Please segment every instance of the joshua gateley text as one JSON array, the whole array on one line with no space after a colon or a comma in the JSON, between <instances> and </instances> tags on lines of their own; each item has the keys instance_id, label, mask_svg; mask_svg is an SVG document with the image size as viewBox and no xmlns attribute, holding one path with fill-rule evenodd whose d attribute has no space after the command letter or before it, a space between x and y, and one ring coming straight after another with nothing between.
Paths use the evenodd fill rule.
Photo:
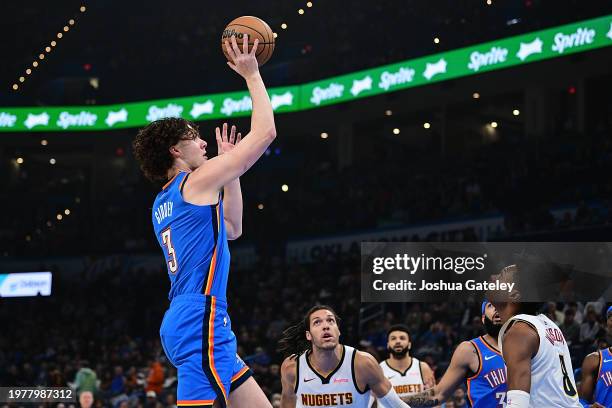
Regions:
<instances>
[{"instance_id":1,"label":"joshua gateley text","mask_svg":"<svg viewBox=\"0 0 612 408\"><path fill-rule=\"evenodd\" d=\"M424 280L417 282L411 281L404 279L393 282L386 282L379 279L373 281L373 289L377 291L461 291L465 290L472 291L505 291L510 292L513 290L515 283L500 282L499 280L491 281L484 281L468 280L464 282L446 282L442 280L431 282Z\"/></svg>"}]
</instances>

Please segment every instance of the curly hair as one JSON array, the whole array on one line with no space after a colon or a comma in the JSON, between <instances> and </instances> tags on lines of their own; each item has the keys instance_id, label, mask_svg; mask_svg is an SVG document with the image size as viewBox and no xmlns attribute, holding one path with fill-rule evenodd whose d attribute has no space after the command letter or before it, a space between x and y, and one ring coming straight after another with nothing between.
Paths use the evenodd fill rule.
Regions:
<instances>
[{"instance_id":1,"label":"curly hair","mask_svg":"<svg viewBox=\"0 0 612 408\"><path fill-rule=\"evenodd\" d=\"M146 178L154 182L164 182L167 178L167 171L173 166L173 158L169 152L169 148L177 143L186 136L189 132L198 132L198 127L193 123L187 120L180 118L166 118L150 123L139 131L132 145L136 159L140 163L140 167Z\"/></svg>"}]
</instances>

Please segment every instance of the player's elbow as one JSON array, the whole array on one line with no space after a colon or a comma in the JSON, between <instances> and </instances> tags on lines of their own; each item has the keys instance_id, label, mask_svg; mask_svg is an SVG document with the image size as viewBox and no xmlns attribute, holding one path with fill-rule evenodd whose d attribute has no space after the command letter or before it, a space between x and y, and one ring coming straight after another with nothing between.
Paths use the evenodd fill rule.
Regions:
<instances>
[{"instance_id":1,"label":"player's elbow","mask_svg":"<svg viewBox=\"0 0 612 408\"><path fill-rule=\"evenodd\" d=\"M236 225L226 221L226 234L227 240L235 240L239 238L242 234L242 229L241 225Z\"/></svg>"},{"instance_id":2,"label":"player's elbow","mask_svg":"<svg viewBox=\"0 0 612 408\"><path fill-rule=\"evenodd\" d=\"M235 240L239 238L242 234L242 229L240 228L236 229L235 229L230 232L229 230L227 233L227 239L230 240Z\"/></svg>"},{"instance_id":3,"label":"player's elbow","mask_svg":"<svg viewBox=\"0 0 612 408\"><path fill-rule=\"evenodd\" d=\"M273 126L265 132L265 137L268 142L268 144L271 144L273 142L277 135L275 126Z\"/></svg>"}]
</instances>

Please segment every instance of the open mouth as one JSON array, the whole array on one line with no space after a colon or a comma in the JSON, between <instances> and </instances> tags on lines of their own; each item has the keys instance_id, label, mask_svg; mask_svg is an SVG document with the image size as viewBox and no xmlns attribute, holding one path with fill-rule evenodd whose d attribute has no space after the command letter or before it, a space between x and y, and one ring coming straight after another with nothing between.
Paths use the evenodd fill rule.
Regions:
<instances>
[{"instance_id":1,"label":"open mouth","mask_svg":"<svg viewBox=\"0 0 612 408\"><path fill-rule=\"evenodd\" d=\"M325 334L321 337L324 339L330 339L334 337L330 334Z\"/></svg>"}]
</instances>

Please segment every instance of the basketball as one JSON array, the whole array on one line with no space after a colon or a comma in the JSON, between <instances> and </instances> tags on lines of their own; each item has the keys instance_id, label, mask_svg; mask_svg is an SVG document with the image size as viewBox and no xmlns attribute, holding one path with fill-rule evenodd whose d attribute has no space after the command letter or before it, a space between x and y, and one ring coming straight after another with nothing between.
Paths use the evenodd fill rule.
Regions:
<instances>
[{"instance_id":1,"label":"basketball","mask_svg":"<svg viewBox=\"0 0 612 408\"><path fill-rule=\"evenodd\" d=\"M270 58L273 53L275 45L275 41L273 32L267 23L261 19L253 16L243 16L235 19L227 25L223 32L221 40L221 47L225 57L229 60L224 44L225 40L230 40L231 36L235 35L240 50L242 50L242 41L244 34L248 35L249 47L250 52L256 38L260 41L256 53L256 57L260 66L264 65Z\"/></svg>"}]
</instances>

